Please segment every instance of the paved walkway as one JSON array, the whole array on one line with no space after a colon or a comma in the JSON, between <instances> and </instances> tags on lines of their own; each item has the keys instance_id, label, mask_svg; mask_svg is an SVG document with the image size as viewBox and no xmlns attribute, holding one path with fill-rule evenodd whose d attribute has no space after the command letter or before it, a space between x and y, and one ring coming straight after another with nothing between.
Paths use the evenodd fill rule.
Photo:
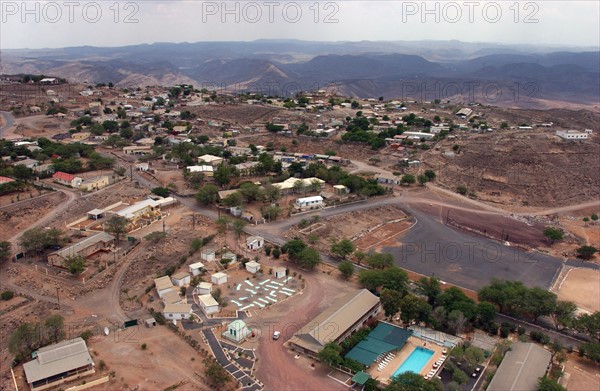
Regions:
<instances>
[{"instance_id":1,"label":"paved walkway","mask_svg":"<svg viewBox=\"0 0 600 391\"><path fill-rule=\"evenodd\" d=\"M215 335L212 329L203 329L201 332L206 340L214 356L217 360L227 371L229 373L242 384L242 390L257 391L262 390L262 385L256 380L251 377L251 369L243 368L241 367L225 353L222 344ZM229 343L225 345L232 346Z\"/></svg>"}]
</instances>

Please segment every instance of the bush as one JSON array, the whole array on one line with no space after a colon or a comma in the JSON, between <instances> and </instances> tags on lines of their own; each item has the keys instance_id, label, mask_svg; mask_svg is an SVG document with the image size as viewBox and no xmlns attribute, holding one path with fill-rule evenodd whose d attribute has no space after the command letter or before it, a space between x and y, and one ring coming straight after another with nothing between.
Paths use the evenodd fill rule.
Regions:
<instances>
[{"instance_id":1,"label":"bush","mask_svg":"<svg viewBox=\"0 0 600 391\"><path fill-rule=\"evenodd\" d=\"M141 348L142 350L146 350L147 349L147 345L148 344L145 343L141 344Z\"/></svg>"},{"instance_id":2,"label":"bush","mask_svg":"<svg viewBox=\"0 0 600 391\"><path fill-rule=\"evenodd\" d=\"M93 335L93 332L90 330L84 330L80 335L80 336L83 340L87 342Z\"/></svg>"},{"instance_id":3,"label":"bush","mask_svg":"<svg viewBox=\"0 0 600 391\"><path fill-rule=\"evenodd\" d=\"M547 335L541 332L535 331L530 332L530 337L533 341L546 345L551 342L550 341L550 337Z\"/></svg>"},{"instance_id":4,"label":"bush","mask_svg":"<svg viewBox=\"0 0 600 391\"><path fill-rule=\"evenodd\" d=\"M4 291L0 294L0 298L5 301L11 300L14 297L14 293L11 291Z\"/></svg>"},{"instance_id":5,"label":"bush","mask_svg":"<svg viewBox=\"0 0 600 391\"><path fill-rule=\"evenodd\" d=\"M517 329L517 331L520 336L525 334L526 330L524 327L520 326Z\"/></svg>"},{"instance_id":6,"label":"bush","mask_svg":"<svg viewBox=\"0 0 600 391\"><path fill-rule=\"evenodd\" d=\"M101 370L101 371L105 369L106 369L106 363L102 360L100 360L98 364L99 370Z\"/></svg>"}]
</instances>

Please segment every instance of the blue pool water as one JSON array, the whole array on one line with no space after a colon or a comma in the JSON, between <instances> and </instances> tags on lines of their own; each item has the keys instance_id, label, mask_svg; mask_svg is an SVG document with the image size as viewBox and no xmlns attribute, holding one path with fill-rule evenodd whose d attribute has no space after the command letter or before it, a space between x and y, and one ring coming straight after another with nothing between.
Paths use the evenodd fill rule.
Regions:
<instances>
[{"instance_id":1,"label":"blue pool water","mask_svg":"<svg viewBox=\"0 0 600 391\"><path fill-rule=\"evenodd\" d=\"M406 372L413 372L418 374L430 359L434 353L432 350L427 349L420 347L416 347L406 360L402 364L394 373L393 376L396 376Z\"/></svg>"}]
</instances>

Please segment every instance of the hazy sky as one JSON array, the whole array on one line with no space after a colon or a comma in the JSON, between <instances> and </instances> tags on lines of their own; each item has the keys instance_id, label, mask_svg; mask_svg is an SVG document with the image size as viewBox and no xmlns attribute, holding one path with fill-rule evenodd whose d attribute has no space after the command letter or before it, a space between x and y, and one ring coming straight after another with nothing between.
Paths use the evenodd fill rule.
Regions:
<instances>
[{"instance_id":1,"label":"hazy sky","mask_svg":"<svg viewBox=\"0 0 600 391\"><path fill-rule=\"evenodd\" d=\"M563 46L582 46L599 48L600 42L600 2L594 0L586 1L392 1L265 1L135 1L99 0L94 2L69 0L45 1L0 0L0 48L38 48L88 45L95 46L118 46L141 43L273 39L293 39L329 41L453 39L470 42L524 43Z\"/></svg>"}]
</instances>

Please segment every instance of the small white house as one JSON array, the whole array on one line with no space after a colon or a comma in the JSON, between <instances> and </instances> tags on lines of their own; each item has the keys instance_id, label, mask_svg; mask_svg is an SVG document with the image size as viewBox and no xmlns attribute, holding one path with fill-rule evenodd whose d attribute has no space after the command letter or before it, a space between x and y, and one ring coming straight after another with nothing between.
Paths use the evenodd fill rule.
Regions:
<instances>
[{"instance_id":1,"label":"small white house","mask_svg":"<svg viewBox=\"0 0 600 391\"><path fill-rule=\"evenodd\" d=\"M245 264L245 266L246 270L251 273L254 274L259 271L261 266L260 263L259 263L255 261L250 261Z\"/></svg>"},{"instance_id":2,"label":"small white house","mask_svg":"<svg viewBox=\"0 0 600 391\"><path fill-rule=\"evenodd\" d=\"M164 317L169 320L173 320L190 319L192 312L192 304L166 304L163 313Z\"/></svg>"},{"instance_id":3,"label":"small white house","mask_svg":"<svg viewBox=\"0 0 600 391\"><path fill-rule=\"evenodd\" d=\"M584 140L588 139L588 132L581 132L573 130L558 130L560 131L556 131L556 135L561 138L565 140Z\"/></svg>"},{"instance_id":4,"label":"small white house","mask_svg":"<svg viewBox=\"0 0 600 391\"><path fill-rule=\"evenodd\" d=\"M196 289L199 295L204 295L211 294L212 290L212 286L213 284L209 282L200 282Z\"/></svg>"},{"instance_id":5,"label":"small white house","mask_svg":"<svg viewBox=\"0 0 600 391\"><path fill-rule=\"evenodd\" d=\"M200 262L195 262L197 263L190 264L189 267L189 272L194 276L201 274L204 267L204 264Z\"/></svg>"},{"instance_id":6,"label":"small white house","mask_svg":"<svg viewBox=\"0 0 600 391\"><path fill-rule=\"evenodd\" d=\"M154 280L155 286L157 290L159 297L162 298L165 293L170 291L174 291L172 282L169 276L164 276Z\"/></svg>"},{"instance_id":7,"label":"small white house","mask_svg":"<svg viewBox=\"0 0 600 391\"><path fill-rule=\"evenodd\" d=\"M226 331L222 332L222 336L236 343L240 343L253 333L250 329L249 329L244 321L238 319L230 323Z\"/></svg>"},{"instance_id":8,"label":"small white house","mask_svg":"<svg viewBox=\"0 0 600 391\"><path fill-rule=\"evenodd\" d=\"M190 283L190 277L189 273L181 271L171 276L171 279L173 283L173 285L180 287L181 287Z\"/></svg>"},{"instance_id":9,"label":"small white house","mask_svg":"<svg viewBox=\"0 0 600 391\"><path fill-rule=\"evenodd\" d=\"M179 304L184 303L184 300L180 297L178 293L174 291L169 291L165 293L164 293L162 297L162 300L165 305L170 304Z\"/></svg>"},{"instance_id":10,"label":"small white house","mask_svg":"<svg viewBox=\"0 0 600 391\"><path fill-rule=\"evenodd\" d=\"M209 247L201 249L201 253L200 255L202 260L207 261L214 261L216 258L216 249L211 247Z\"/></svg>"},{"instance_id":11,"label":"small white house","mask_svg":"<svg viewBox=\"0 0 600 391\"><path fill-rule=\"evenodd\" d=\"M257 250L263 247L264 243L264 238L260 236L251 236L246 239L247 244L247 248L250 250Z\"/></svg>"},{"instance_id":12,"label":"small white house","mask_svg":"<svg viewBox=\"0 0 600 391\"><path fill-rule=\"evenodd\" d=\"M228 280L228 276L226 273L220 272L214 273L216 274L211 275L211 282L214 284L219 285L226 284Z\"/></svg>"},{"instance_id":13,"label":"small white house","mask_svg":"<svg viewBox=\"0 0 600 391\"><path fill-rule=\"evenodd\" d=\"M199 302L202 309L206 315L208 315L214 313L219 312L219 305L217 301L209 294L205 294L207 295L202 295L198 296Z\"/></svg>"},{"instance_id":14,"label":"small white house","mask_svg":"<svg viewBox=\"0 0 600 391\"><path fill-rule=\"evenodd\" d=\"M310 208L316 208L324 206L323 201L323 197L321 196L313 196L311 197L298 198L296 201L295 206L301 209Z\"/></svg>"},{"instance_id":15,"label":"small white house","mask_svg":"<svg viewBox=\"0 0 600 391\"><path fill-rule=\"evenodd\" d=\"M282 278L286 277L286 268L284 267L278 266L280 267L274 267L273 270L273 274L275 278Z\"/></svg>"}]
</instances>

